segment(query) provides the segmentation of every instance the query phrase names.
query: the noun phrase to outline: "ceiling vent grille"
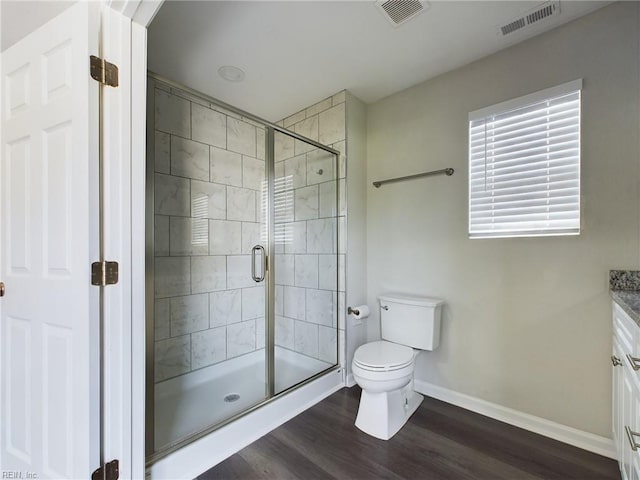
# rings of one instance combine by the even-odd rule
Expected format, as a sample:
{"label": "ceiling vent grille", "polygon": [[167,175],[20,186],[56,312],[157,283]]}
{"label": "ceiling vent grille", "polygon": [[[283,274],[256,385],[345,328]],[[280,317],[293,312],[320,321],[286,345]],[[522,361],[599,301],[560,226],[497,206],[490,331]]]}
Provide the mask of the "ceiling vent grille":
{"label": "ceiling vent grille", "polygon": [[550,1],[542,4],[521,16],[499,27],[499,33],[505,36],[514,32],[522,29],[540,21],[553,16],[557,16],[560,12],[560,1]]}
{"label": "ceiling vent grille", "polygon": [[506,35],[522,28],[526,26],[526,23],[524,18],[519,18],[519,19],[501,27],[501,31],[503,35]]}
{"label": "ceiling vent grille", "polygon": [[428,2],[421,0],[378,0],[376,4],[385,17],[394,26],[398,26],[417,16],[428,8],[429,6]]}

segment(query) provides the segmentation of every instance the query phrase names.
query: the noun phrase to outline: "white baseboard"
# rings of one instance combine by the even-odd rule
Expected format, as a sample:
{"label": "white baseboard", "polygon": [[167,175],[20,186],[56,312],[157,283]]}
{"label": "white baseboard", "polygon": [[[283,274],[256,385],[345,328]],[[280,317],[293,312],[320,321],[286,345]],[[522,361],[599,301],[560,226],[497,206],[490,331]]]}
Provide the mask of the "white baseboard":
{"label": "white baseboard", "polygon": [[346,378],[346,386],[350,388],[356,385],[355,378],[354,380],[353,374],[348,374]]}
{"label": "white baseboard", "polygon": [[417,392],[506,423],[574,446],[613,459],[618,459],[611,439],[586,432],[506,407],[419,380],[414,380],[414,387]]}

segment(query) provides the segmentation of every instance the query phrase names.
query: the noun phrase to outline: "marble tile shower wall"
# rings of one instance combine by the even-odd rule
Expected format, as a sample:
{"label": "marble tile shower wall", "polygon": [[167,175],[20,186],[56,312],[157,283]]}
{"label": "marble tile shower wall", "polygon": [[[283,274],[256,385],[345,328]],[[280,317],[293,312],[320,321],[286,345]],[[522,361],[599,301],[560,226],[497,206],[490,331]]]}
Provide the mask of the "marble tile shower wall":
{"label": "marble tile shower wall", "polygon": [[276,211],[276,345],[331,363],[336,363],[337,345],[344,346],[345,310],[345,202],[345,179],[346,115],[345,92],[341,92],[278,122],[281,126],[338,150],[341,154],[336,168],[334,156],[285,135],[276,133],[275,142]]}
{"label": "marble tile shower wall", "polygon": [[264,346],[264,286],[256,286],[250,276],[250,252],[253,245],[262,242],[262,186],[265,168],[265,132],[263,128],[178,90],[157,84],[155,94],[155,380],[160,381],[244,354]]}
{"label": "marble tile shower wall", "polygon": [[[157,382],[236,357],[264,347],[264,288],[255,284],[250,276],[250,251],[254,244],[267,242],[264,237],[263,185],[265,165],[265,132],[262,127],[187,93],[158,83],[155,92],[155,376]],[[288,208],[276,214],[276,345],[334,364],[338,343],[344,345],[345,286],[344,238],[336,239],[336,228],[345,233],[344,195],[337,201],[335,177],[339,177],[339,192],[344,194],[345,156],[341,155],[337,172],[333,166],[333,157],[278,132],[275,139],[276,180],[276,203],[284,199]],[[345,95],[343,91],[278,123],[284,127],[345,152]],[[336,329],[336,307],[339,313],[339,335]]]}

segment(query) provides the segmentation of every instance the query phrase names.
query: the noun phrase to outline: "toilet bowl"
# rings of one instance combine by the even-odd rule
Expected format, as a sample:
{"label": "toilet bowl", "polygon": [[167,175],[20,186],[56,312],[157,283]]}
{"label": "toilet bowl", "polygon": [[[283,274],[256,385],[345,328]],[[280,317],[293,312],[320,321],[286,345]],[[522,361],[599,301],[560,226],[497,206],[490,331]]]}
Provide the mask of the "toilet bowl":
{"label": "toilet bowl", "polygon": [[370,435],[380,439],[387,440],[397,433],[415,411],[423,400],[422,396],[413,391],[413,378],[415,358],[418,352],[408,347],[385,341],[378,341],[363,345],[356,350],[352,364],[352,371],[355,381],[362,389],[361,399],[355,424],[359,429]]}
{"label": "toilet bowl", "polygon": [[360,402],[355,424],[360,430],[379,439],[388,440],[399,431],[423,400],[423,396],[413,390],[413,384],[415,359],[421,350],[434,350],[439,344],[441,313],[443,301],[438,299],[397,294],[380,295],[381,331],[382,340],[368,343],[361,346],[355,351],[351,367],[354,380],[362,389]]}

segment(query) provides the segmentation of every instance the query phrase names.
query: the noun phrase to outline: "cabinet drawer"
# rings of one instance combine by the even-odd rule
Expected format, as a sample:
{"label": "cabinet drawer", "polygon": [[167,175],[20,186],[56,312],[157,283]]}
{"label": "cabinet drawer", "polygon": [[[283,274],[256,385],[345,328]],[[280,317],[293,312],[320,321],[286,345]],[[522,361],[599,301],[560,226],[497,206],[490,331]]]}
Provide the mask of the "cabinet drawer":
{"label": "cabinet drawer", "polygon": [[640,329],[633,319],[618,305],[614,301],[613,306],[613,335],[619,344],[624,354],[629,354],[633,356],[639,356],[639,339],[640,335],[638,332]]}
{"label": "cabinet drawer", "polygon": [[[628,480],[640,480],[640,390],[634,381],[626,381],[624,388],[630,388],[630,392],[623,392],[623,420],[625,428],[623,441],[624,445],[621,457],[622,465]],[[630,433],[627,433],[626,428],[630,429]]]}

